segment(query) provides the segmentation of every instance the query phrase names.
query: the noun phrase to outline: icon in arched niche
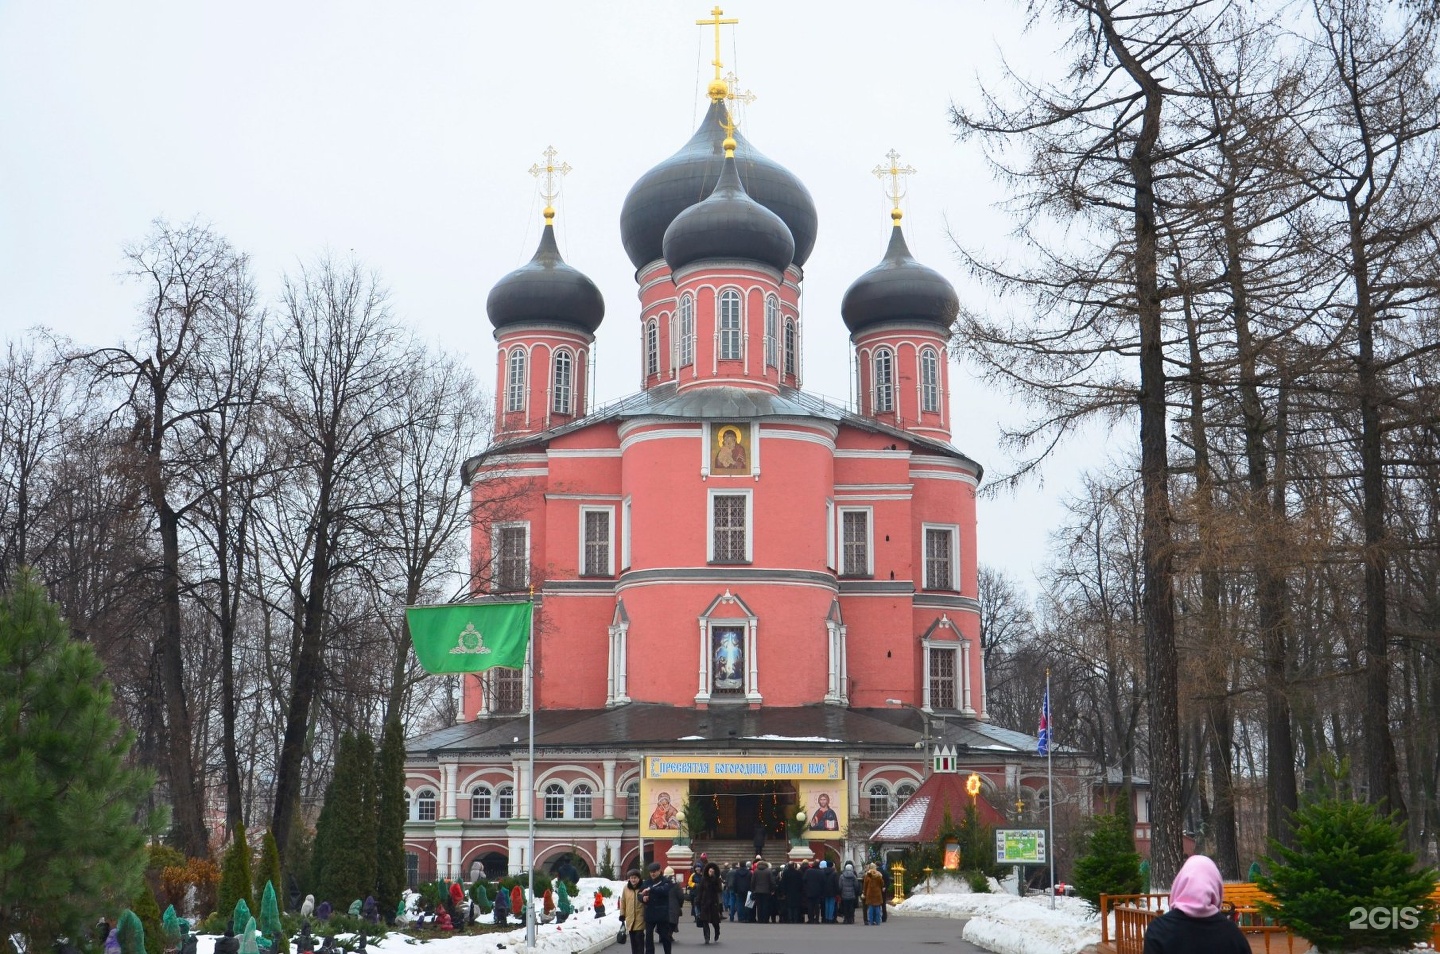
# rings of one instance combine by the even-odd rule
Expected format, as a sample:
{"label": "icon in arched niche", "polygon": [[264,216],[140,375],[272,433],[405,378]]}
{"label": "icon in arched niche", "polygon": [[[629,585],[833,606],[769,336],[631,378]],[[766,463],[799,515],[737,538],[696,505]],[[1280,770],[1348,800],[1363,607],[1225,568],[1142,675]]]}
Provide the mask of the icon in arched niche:
{"label": "icon in arched niche", "polygon": [[747,475],[751,473],[752,444],[751,425],[747,423],[718,423],[711,426],[711,473],[723,475]]}

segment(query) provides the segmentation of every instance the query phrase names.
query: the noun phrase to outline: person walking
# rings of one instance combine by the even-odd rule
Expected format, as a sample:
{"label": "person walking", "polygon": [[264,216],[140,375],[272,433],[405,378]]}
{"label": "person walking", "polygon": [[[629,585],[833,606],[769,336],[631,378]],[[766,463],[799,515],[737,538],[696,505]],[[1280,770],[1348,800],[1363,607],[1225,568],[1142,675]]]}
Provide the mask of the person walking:
{"label": "person walking", "polygon": [[733,864],[727,864],[723,870],[724,893],[723,898],[724,909],[729,921],[734,922],[736,918],[735,880],[737,867]]}
{"label": "person walking", "polygon": [[838,872],[830,862],[822,860],[820,865],[825,876],[823,892],[823,915],[824,923],[836,923],[836,909],[840,888],[839,883]]}
{"label": "person walking", "polygon": [[629,869],[619,903],[619,916],[629,941],[631,954],[645,954],[645,928],[644,905],[641,899],[641,875],[639,869]]}
{"label": "person walking", "polygon": [[748,922],[753,920],[753,906],[746,903],[751,901],[751,873],[749,867],[743,864],[738,867],[735,880],[735,893],[737,901],[737,909],[738,919],[742,922]]}
{"label": "person walking", "polygon": [[825,880],[824,872],[813,860],[805,870],[803,880],[807,923],[814,924],[821,923],[823,912],[823,904]]}
{"label": "person walking", "polygon": [[845,924],[853,925],[856,906],[860,888],[860,880],[855,870],[854,863],[847,860],[839,877],[839,904],[840,916]]}
{"label": "person walking", "polygon": [[672,867],[668,866],[664,870],[664,877],[672,882],[673,887],[669,898],[669,916],[672,938],[678,931],[683,913],[683,906],[687,893],[687,877],[683,874],[677,875]]}
{"label": "person walking", "polygon": [[867,866],[862,880],[861,891],[861,899],[865,906],[865,924],[878,926],[881,922],[885,899],[884,880],[875,863],[871,862]]}
{"label": "person walking", "polygon": [[1205,855],[1194,855],[1187,859],[1172,883],[1169,910],[1149,923],[1144,936],[1143,954],[1246,954],[1250,949],[1249,943],[1237,924],[1220,910],[1223,897],[1222,877],[1215,863]]}
{"label": "person walking", "polygon": [[658,935],[663,951],[667,954],[672,954],[673,934],[670,918],[670,899],[675,887],[673,880],[663,877],[659,862],[651,862],[646,870],[650,878],[642,885],[641,897],[644,909],[645,937],[643,954],[655,954],[655,940]]}
{"label": "person walking", "polygon": [[718,866],[712,862],[707,862],[697,880],[693,904],[697,924],[702,928],[705,944],[709,945],[713,929],[715,943],[719,943],[722,914],[722,896],[724,892],[724,886]]}
{"label": "person walking", "polygon": [[760,860],[751,878],[751,891],[755,899],[754,918],[757,923],[770,923],[773,911],[773,901],[775,886],[774,873],[766,861]]}

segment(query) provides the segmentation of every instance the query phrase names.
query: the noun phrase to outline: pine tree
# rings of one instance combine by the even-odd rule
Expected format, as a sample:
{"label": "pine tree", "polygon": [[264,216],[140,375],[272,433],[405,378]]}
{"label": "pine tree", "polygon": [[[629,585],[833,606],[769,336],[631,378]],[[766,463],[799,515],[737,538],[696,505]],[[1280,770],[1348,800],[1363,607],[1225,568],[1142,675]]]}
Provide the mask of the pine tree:
{"label": "pine tree", "polygon": [[140,919],[132,909],[126,909],[121,915],[117,923],[116,936],[122,954],[147,954],[146,945],[145,930]]}
{"label": "pine tree", "polygon": [[47,949],[57,936],[87,937],[97,910],[116,909],[132,898],[144,881],[147,833],[159,831],[161,818],[140,812],[154,782],[149,774],[127,766],[132,739],[111,712],[112,694],[96,654],[87,643],[71,639],[56,609],[27,573],[0,600],[0,832],[0,940],[16,935],[30,940],[32,950]]}
{"label": "pine tree", "polygon": [[1133,827],[1127,814],[1123,813],[1095,815],[1085,851],[1075,864],[1075,881],[1076,893],[1098,909],[1100,894],[1138,894],[1141,888],[1140,855],[1134,850]]}
{"label": "pine tree", "polygon": [[406,886],[406,875],[404,857],[404,828],[406,820],[405,787],[405,755],[403,729],[398,717],[392,717],[385,724],[376,770],[376,815],[377,821],[376,846],[376,898],[382,912],[396,910]]}
{"label": "pine tree", "polygon": [[[1351,801],[1326,799],[1305,805],[1291,815],[1293,848],[1272,841],[1273,858],[1265,859],[1273,874],[1257,878],[1258,885],[1274,897],[1274,905],[1261,905],[1266,914],[1323,950],[1390,949],[1407,948],[1428,936],[1435,914],[1425,903],[1435,884],[1436,872],[1419,867],[1415,856],[1404,849],[1404,833],[1395,816],[1383,816],[1371,805]],[[1415,914],[1411,927],[1395,923],[1408,908]],[[1352,928],[1356,908],[1366,913],[1362,928]],[[1384,911],[1383,925],[1368,916],[1374,910]]]}
{"label": "pine tree", "polygon": [[317,833],[316,856],[317,874],[316,895],[342,904],[345,898],[364,898],[374,893],[376,878],[376,833],[374,747],[369,737],[363,734],[348,734],[342,738],[338,749],[335,770],[326,793],[326,802],[322,810],[323,829]]}
{"label": "pine tree", "polygon": [[143,927],[143,943],[146,954],[164,954],[165,946],[165,937],[162,917],[157,901],[147,885],[142,885],[135,899],[132,909]]}
{"label": "pine tree", "polygon": [[241,899],[245,902],[247,910],[254,910],[254,897],[252,893],[251,855],[246,838],[244,823],[236,825],[232,840],[223,857],[221,879],[218,890],[217,909],[222,912],[232,909]]}
{"label": "pine tree", "polygon": [[1000,873],[995,861],[995,841],[993,828],[983,823],[979,817],[977,807],[973,802],[966,807],[963,819],[958,830],[958,839],[961,851],[961,864],[964,869],[976,871],[986,877],[996,876]]}
{"label": "pine tree", "polygon": [[254,897],[263,895],[265,884],[272,884],[277,895],[278,912],[284,912],[281,889],[283,885],[280,857],[277,845],[271,832],[267,832],[262,839],[262,850],[260,864],[256,872]]}

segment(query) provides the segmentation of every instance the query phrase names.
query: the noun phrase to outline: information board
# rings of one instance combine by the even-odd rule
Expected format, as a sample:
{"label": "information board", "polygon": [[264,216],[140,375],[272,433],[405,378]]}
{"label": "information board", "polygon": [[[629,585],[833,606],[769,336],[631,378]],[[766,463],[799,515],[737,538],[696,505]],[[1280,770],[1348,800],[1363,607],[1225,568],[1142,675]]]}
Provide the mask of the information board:
{"label": "information board", "polygon": [[996,863],[1000,865],[1043,864],[1047,862],[1046,849],[1046,832],[1042,829],[996,829]]}

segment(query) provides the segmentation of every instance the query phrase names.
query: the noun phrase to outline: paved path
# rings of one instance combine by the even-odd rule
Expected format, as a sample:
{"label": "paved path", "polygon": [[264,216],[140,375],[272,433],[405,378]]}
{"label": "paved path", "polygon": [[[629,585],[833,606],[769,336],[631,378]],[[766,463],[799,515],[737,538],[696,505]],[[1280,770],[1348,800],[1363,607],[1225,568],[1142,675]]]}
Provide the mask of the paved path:
{"label": "paved path", "polygon": [[[878,927],[855,925],[814,925],[723,923],[720,943],[704,946],[702,934],[692,921],[683,922],[675,943],[676,954],[704,951],[716,954],[873,954],[878,951],[894,954],[898,952],[958,953],[969,954],[983,950],[959,939],[965,921],[954,919],[894,916]],[[618,954],[628,954],[628,948],[611,947]]]}

